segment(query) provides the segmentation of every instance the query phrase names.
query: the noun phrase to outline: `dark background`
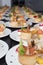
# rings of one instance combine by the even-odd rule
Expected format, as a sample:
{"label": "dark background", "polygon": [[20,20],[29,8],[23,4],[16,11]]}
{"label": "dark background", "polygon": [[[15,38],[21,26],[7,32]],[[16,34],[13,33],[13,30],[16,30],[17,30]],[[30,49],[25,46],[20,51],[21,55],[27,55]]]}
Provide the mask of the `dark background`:
{"label": "dark background", "polygon": [[35,11],[43,11],[43,0],[10,0],[12,1],[11,4],[12,6],[16,5],[20,5],[20,6],[24,5],[31,8]]}

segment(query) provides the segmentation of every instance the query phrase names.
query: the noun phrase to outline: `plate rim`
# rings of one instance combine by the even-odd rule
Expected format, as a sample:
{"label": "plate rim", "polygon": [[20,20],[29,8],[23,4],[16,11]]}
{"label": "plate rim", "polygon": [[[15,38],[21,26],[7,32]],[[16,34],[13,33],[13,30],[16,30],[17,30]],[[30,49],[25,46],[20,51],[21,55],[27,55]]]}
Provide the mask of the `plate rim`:
{"label": "plate rim", "polygon": [[12,34],[17,31],[18,33],[18,30],[16,30],[14,31],[9,35],[12,40],[18,42],[20,41],[14,40],[11,36],[11,34]]}
{"label": "plate rim", "polygon": [[5,42],[6,41],[0,40],[1,41],[7,45],[8,49],[7,51],[0,59],[4,57],[7,53],[9,49],[9,45]]}
{"label": "plate rim", "polygon": [[8,53],[6,55],[5,60],[7,64],[8,65],[9,65],[7,62],[7,58],[6,60],[7,56],[7,55],[11,49],[12,50],[14,48],[19,46],[19,44],[18,44],[14,46],[8,51]]}

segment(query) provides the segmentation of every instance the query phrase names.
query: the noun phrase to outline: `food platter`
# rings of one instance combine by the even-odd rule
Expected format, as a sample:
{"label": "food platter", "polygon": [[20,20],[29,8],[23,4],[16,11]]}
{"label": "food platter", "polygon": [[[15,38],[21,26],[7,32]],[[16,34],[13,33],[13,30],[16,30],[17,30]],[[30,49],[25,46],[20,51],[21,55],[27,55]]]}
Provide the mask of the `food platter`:
{"label": "food platter", "polygon": [[26,26],[16,26],[12,27],[10,24],[10,22],[6,22],[5,25],[6,26],[10,28],[18,28],[27,27],[27,23]]}
{"label": "food platter", "polygon": [[[15,45],[17,46],[12,47],[7,54],[5,59],[7,64],[10,65],[22,65],[19,63],[18,56],[18,52],[16,50],[19,46],[20,45]],[[40,65],[36,63],[35,65]]]}

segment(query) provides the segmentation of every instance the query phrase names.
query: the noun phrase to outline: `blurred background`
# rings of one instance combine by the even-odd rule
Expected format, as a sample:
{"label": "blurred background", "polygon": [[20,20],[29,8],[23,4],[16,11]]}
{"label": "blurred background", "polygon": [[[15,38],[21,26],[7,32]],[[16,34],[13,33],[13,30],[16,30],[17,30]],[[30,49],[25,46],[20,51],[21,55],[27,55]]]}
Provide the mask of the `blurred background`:
{"label": "blurred background", "polygon": [[43,11],[43,0],[0,0],[0,6],[4,6],[7,5],[11,7],[15,5],[24,6],[24,5],[31,8],[35,11]]}

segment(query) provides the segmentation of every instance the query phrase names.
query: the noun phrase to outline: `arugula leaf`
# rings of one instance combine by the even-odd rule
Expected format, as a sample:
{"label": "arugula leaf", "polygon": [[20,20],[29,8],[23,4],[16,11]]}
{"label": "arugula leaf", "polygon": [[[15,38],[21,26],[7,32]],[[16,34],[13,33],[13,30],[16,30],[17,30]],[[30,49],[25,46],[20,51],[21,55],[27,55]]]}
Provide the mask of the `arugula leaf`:
{"label": "arugula leaf", "polygon": [[24,55],[25,54],[25,50],[23,46],[22,41],[20,41],[20,45],[18,50],[20,55]]}

